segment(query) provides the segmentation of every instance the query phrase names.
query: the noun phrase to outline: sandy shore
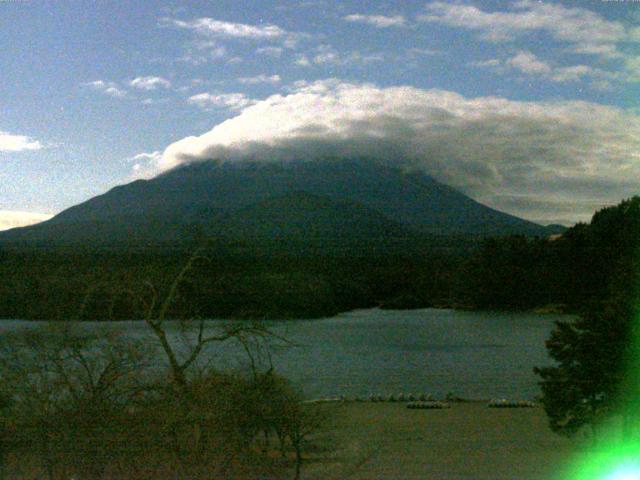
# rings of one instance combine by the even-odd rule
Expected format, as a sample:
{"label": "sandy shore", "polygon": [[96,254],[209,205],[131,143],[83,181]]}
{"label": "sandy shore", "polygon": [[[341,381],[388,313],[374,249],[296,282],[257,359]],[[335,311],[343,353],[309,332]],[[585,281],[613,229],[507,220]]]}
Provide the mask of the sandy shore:
{"label": "sandy shore", "polygon": [[543,408],[505,409],[487,408],[486,402],[453,403],[451,409],[435,410],[411,410],[399,403],[357,403],[334,404],[328,407],[334,420],[330,430],[331,442],[339,449],[333,457],[321,460],[322,454],[305,467],[306,473],[303,478],[345,478],[363,480],[385,479],[464,480],[555,480],[575,453],[586,443],[582,439],[569,440],[550,432]]}

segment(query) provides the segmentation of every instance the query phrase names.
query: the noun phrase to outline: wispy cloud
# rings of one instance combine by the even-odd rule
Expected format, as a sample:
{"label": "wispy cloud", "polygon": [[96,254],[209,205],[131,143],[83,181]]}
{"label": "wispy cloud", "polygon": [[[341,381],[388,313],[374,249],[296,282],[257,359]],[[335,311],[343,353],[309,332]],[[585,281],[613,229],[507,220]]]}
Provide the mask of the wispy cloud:
{"label": "wispy cloud", "polygon": [[598,76],[598,71],[590,66],[584,65],[575,65],[573,66],[557,68],[553,71],[552,80],[559,82],[577,81],[581,79],[586,76],[594,75]]}
{"label": "wispy cloud", "polygon": [[204,17],[189,21],[173,19],[164,19],[164,23],[169,23],[177,27],[191,30],[202,35],[215,37],[232,38],[241,38],[257,40],[264,39],[273,39],[285,37],[289,32],[275,25],[268,25],[260,26],[241,23],[222,21],[207,17]]}
{"label": "wispy cloud", "polygon": [[204,41],[199,41],[195,42],[186,49],[186,53],[177,60],[194,65],[200,65],[208,63],[212,61],[215,62],[222,60],[227,56],[227,48],[216,41],[212,40],[208,40]]}
{"label": "wispy cloud", "polygon": [[570,43],[576,52],[593,54],[611,57],[619,55],[616,44],[625,41],[638,40],[636,33],[620,22],[609,20],[588,9],[577,7],[566,7],[559,4],[528,0],[521,0],[514,3],[510,11],[485,11],[475,6],[462,4],[436,1],[426,5],[426,12],[418,17],[420,21],[437,23],[470,30],[477,31],[484,40],[501,41],[512,40],[526,33],[541,31],[546,32],[558,41]]}
{"label": "wispy cloud", "polygon": [[474,61],[470,62],[470,65],[473,66],[483,68],[491,68],[500,66],[502,63],[499,59],[495,58],[490,59]]}
{"label": "wispy cloud", "polygon": [[42,143],[27,136],[8,133],[9,132],[0,131],[0,152],[19,152],[27,150],[39,150],[45,147]]}
{"label": "wispy cloud", "polygon": [[569,7],[556,3],[528,0],[520,0],[513,3],[508,10],[487,11],[475,6],[461,3],[431,2],[426,5],[424,14],[418,16],[419,21],[436,23],[477,32],[480,38],[494,42],[506,42],[542,32],[548,35],[559,44],[558,50],[564,55],[568,53],[597,56],[600,64],[582,64],[562,66],[537,58],[533,53],[521,50],[499,65],[484,64],[472,62],[473,66],[493,67],[498,71],[505,72],[514,69],[528,75],[537,75],[550,81],[565,82],[589,79],[591,87],[602,90],[610,89],[614,83],[640,82],[640,78],[629,65],[636,61],[637,55],[629,53],[629,45],[640,45],[640,28],[627,25],[619,21],[610,20],[591,10],[580,7]]}
{"label": "wispy cloud", "polygon": [[311,36],[305,33],[288,31],[274,24],[256,25],[234,22],[224,21],[208,17],[202,17],[187,21],[171,18],[163,18],[159,21],[161,26],[168,26],[188,30],[202,38],[216,38],[221,39],[278,42],[283,46],[287,48],[293,48],[302,40]]}
{"label": "wispy cloud", "polygon": [[601,44],[593,43],[588,43],[586,44],[576,44],[567,49],[568,52],[579,54],[594,55],[606,58],[622,58],[624,56],[613,43],[605,43]]}
{"label": "wispy cloud", "polygon": [[546,74],[550,73],[552,69],[549,64],[537,58],[533,53],[525,51],[519,51],[516,55],[506,61],[507,65],[511,66],[524,73],[531,74]]}
{"label": "wispy cloud", "polygon": [[419,57],[428,57],[437,55],[441,55],[444,53],[440,50],[433,49],[427,48],[413,47],[408,50],[408,54],[414,58]]}
{"label": "wispy cloud", "polygon": [[94,90],[109,96],[117,98],[122,98],[126,96],[126,91],[120,88],[117,83],[110,81],[98,80],[94,80],[96,81],[87,82],[82,85],[92,88]]}
{"label": "wispy cloud", "polygon": [[[195,39],[186,44],[186,53],[177,60],[195,65],[199,65],[214,61],[219,61],[229,56],[229,47],[219,42],[229,43],[233,41],[248,41],[262,43],[261,47],[257,48],[256,53],[277,58],[281,56],[284,48],[295,48],[300,41],[311,36],[305,33],[288,31],[274,24],[255,25],[243,23],[225,21],[208,17],[203,17],[190,20],[183,20],[172,18],[161,18],[158,24],[163,27],[171,27],[186,30],[193,33]],[[242,58],[234,54],[225,63],[240,63]]]}
{"label": "wispy cloud", "polygon": [[171,82],[164,78],[156,76],[141,76],[135,78],[129,82],[129,85],[134,88],[148,91],[156,89],[160,87],[163,88],[171,88]]}
{"label": "wispy cloud", "polygon": [[632,56],[634,57],[629,57],[625,59],[625,70],[624,74],[629,81],[640,82],[640,56]]}
{"label": "wispy cloud", "polygon": [[294,63],[300,66],[323,65],[365,65],[374,62],[379,62],[384,60],[384,56],[380,53],[365,53],[358,51],[344,52],[340,52],[331,45],[324,44],[318,46],[310,52],[306,54],[299,54],[296,58]]}
{"label": "wispy cloud", "polygon": [[276,84],[281,81],[281,77],[276,74],[268,76],[269,75],[261,74],[251,77],[242,77],[238,78],[238,82],[242,84],[247,84],[251,85],[252,84],[267,83]]}
{"label": "wispy cloud", "polygon": [[219,108],[234,110],[240,110],[248,106],[255,104],[257,100],[250,99],[243,93],[222,93],[218,94],[206,93],[199,93],[188,98],[188,103],[192,104],[204,109]]}
{"label": "wispy cloud", "polygon": [[503,61],[495,58],[486,60],[469,62],[471,66],[483,68],[490,68],[497,72],[502,73],[513,71],[530,76],[534,76],[548,81],[557,82],[572,82],[587,79],[592,80],[591,86],[597,89],[603,89],[607,87],[609,81],[619,78],[619,74],[585,65],[556,66],[539,58],[534,54],[528,51],[521,50],[511,57]]}
{"label": "wispy cloud", "polygon": [[351,14],[342,18],[349,22],[368,24],[378,28],[399,27],[405,26],[406,21],[403,15],[398,15],[392,16],[357,14]]}
{"label": "wispy cloud", "polygon": [[260,47],[256,49],[256,53],[268,56],[275,58],[279,58],[281,57],[283,52],[283,48],[281,47],[267,46],[265,47]]}
{"label": "wispy cloud", "polygon": [[316,53],[311,57],[312,62],[319,65],[324,64],[338,64],[344,62],[344,54],[340,53],[334,48],[328,45],[322,45],[316,48]]}
{"label": "wispy cloud", "polygon": [[298,54],[295,59],[294,63],[299,66],[306,67],[311,65],[311,62],[307,55],[303,54]]}
{"label": "wispy cloud", "polygon": [[160,168],[162,157],[162,153],[159,151],[155,151],[151,152],[143,152],[135,155],[126,161],[133,163],[131,170],[131,179],[148,179],[160,173]]}

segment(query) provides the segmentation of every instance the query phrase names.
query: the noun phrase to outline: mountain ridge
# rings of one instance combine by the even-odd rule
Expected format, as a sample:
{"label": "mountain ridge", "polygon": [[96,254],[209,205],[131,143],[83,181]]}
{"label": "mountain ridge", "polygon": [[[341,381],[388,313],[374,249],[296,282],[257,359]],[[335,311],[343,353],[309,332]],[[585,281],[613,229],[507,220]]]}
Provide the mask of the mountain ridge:
{"label": "mountain ridge", "polygon": [[[374,231],[379,227],[392,236],[407,232],[444,235],[459,234],[479,236],[514,234],[546,236],[557,231],[486,206],[420,172],[403,170],[364,159],[327,159],[320,161],[279,162],[232,162],[204,161],[181,166],[149,180],[139,180],[119,186],[64,211],[47,221],[32,226],[0,232],[0,243],[51,244],[138,242],[142,244],[180,243],[188,231],[195,227],[213,231],[238,223],[231,220],[234,215],[242,215],[246,227],[264,219],[269,208],[295,212],[301,197],[310,202],[306,211],[298,210],[299,234],[306,226],[336,232],[337,225],[328,226],[332,219],[321,213],[324,207],[334,210],[336,223],[341,203],[352,216],[351,229],[343,217],[341,236],[366,235],[365,231],[357,232],[365,224]],[[253,208],[254,219],[246,212]],[[260,202],[267,202],[260,211]],[[325,225],[316,225],[321,218]]]}

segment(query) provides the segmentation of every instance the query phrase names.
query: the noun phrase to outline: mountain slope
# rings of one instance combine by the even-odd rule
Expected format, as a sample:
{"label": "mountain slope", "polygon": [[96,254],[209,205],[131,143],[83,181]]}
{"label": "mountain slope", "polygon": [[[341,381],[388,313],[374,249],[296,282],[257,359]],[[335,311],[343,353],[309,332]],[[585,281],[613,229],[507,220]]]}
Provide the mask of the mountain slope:
{"label": "mountain slope", "polygon": [[[209,232],[222,230],[247,235],[272,235],[285,224],[285,236],[307,232],[312,224],[318,228],[324,221],[327,235],[339,236],[362,235],[373,228],[392,236],[407,231],[417,231],[444,235],[455,234],[492,235],[519,233],[530,235],[548,235],[548,230],[544,227],[487,207],[421,173],[411,173],[365,160],[353,159],[306,162],[239,162],[235,163],[201,162],[181,167],[150,180],[140,180],[118,187],[64,211],[50,220],[35,226],[0,233],[0,243],[17,243],[46,245],[84,243],[109,244],[123,242],[140,244],[179,243],[195,224]],[[336,215],[346,208],[347,216]],[[342,222],[342,231],[336,226]]]}
{"label": "mountain slope", "polygon": [[[342,241],[393,238],[410,235],[408,230],[398,223],[387,218],[376,211],[352,202],[334,200],[328,197],[315,195],[304,192],[294,192],[282,196],[269,198],[239,209],[223,216],[209,226],[220,231],[228,238],[258,239],[334,240]],[[214,236],[218,231],[214,230],[206,232]]]}

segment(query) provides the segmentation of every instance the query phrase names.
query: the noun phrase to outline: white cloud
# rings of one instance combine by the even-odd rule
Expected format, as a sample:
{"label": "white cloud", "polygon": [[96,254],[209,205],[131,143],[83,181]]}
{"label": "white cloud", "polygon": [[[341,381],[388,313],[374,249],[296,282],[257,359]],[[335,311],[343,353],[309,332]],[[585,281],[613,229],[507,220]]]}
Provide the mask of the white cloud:
{"label": "white cloud", "polygon": [[[636,57],[628,53],[628,46],[640,44],[640,28],[627,26],[621,22],[607,19],[595,12],[581,7],[569,7],[556,3],[528,0],[520,0],[513,3],[509,10],[487,11],[472,5],[436,1],[425,5],[426,13],[417,18],[422,21],[442,24],[477,32],[482,39],[497,42],[514,40],[523,36],[540,32],[544,32],[558,42],[567,44],[561,51],[575,54],[599,56],[601,61],[632,62]],[[549,80],[558,82],[577,81],[587,77],[591,78],[591,86],[595,88],[610,88],[612,82],[635,82],[640,81],[628,68],[616,69],[610,66],[606,69],[582,64],[563,67],[558,67],[538,59],[532,53],[521,51],[514,57],[506,61],[506,66],[517,69],[524,73],[543,76]],[[471,64],[477,66],[483,66],[475,62]]]}
{"label": "white cloud", "polygon": [[474,6],[455,3],[449,3],[437,1],[427,4],[425,14],[419,16],[419,21],[432,22],[479,32],[483,39],[494,41],[510,40],[529,32],[545,31],[556,40],[573,44],[575,49],[585,53],[609,56],[620,55],[614,45],[620,42],[636,40],[632,30],[628,29],[620,22],[608,20],[594,12],[584,8],[562,6],[564,5],[528,0],[522,0],[514,3],[511,11],[484,11]]}
{"label": "white cloud", "polygon": [[369,84],[355,84],[326,80],[309,83],[299,81],[289,95],[274,95],[243,108],[237,116],[221,123],[203,135],[185,138],[167,147],[157,165],[161,171],[186,162],[210,158],[305,159],[330,155],[346,156],[361,155],[408,167],[420,168],[439,180],[462,190],[490,205],[530,218],[551,221],[566,217],[558,205],[568,202],[575,206],[573,219],[587,219],[597,205],[609,204],[636,193],[640,185],[640,116],[621,109],[594,103],[574,101],[520,102],[497,97],[467,98],[454,92],[439,90],[424,90],[407,86],[382,88]]}
{"label": "white cloud", "polygon": [[546,74],[551,72],[551,66],[545,62],[538,59],[532,52],[520,51],[513,57],[508,60],[507,64],[519,70],[524,73],[531,74]]}
{"label": "white cloud", "polygon": [[613,86],[610,81],[606,80],[595,80],[591,82],[591,88],[601,91],[609,91],[613,90]]}
{"label": "white cloud", "polygon": [[393,16],[375,15],[351,14],[344,17],[344,20],[351,22],[362,23],[368,24],[378,28],[401,27],[405,25],[405,18],[400,15]]}
{"label": "white cloud", "polygon": [[307,56],[303,54],[298,54],[294,63],[299,66],[310,66],[311,62]]}
{"label": "white cloud", "polygon": [[611,58],[619,58],[625,56],[620,52],[619,52],[615,44],[601,43],[603,44],[592,44],[589,43],[585,44],[577,44],[572,46],[569,50],[570,52],[579,54],[594,55]]}
{"label": "white cloud", "polygon": [[141,104],[146,105],[157,105],[169,103],[171,101],[170,99],[165,97],[166,98],[145,98],[141,100]]}
{"label": "white cloud", "polygon": [[483,68],[491,68],[500,73],[504,73],[509,70],[506,67],[514,69],[521,73],[537,76],[546,80],[556,82],[570,82],[582,80],[587,77],[593,80],[590,85],[596,89],[602,89],[606,85],[610,85],[609,81],[620,77],[617,73],[591,67],[587,65],[574,65],[563,67],[552,65],[540,59],[532,53],[527,51],[519,51],[517,54],[503,62],[498,59],[471,62],[470,65]]}
{"label": "white cloud", "polygon": [[173,24],[178,27],[193,30],[201,34],[215,36],[234,38],[269,39],[283,37],[287,32],[281,28],[275,25],[268,25],[260,26],[243,23],[225,22],[206,17],[186,22],[179,20],[174,20]]}
{"label": "white cloud", "polygon": [[158,87],[167,88],[171,88],[171,82],[164,78],[155,76],[141,76],[135,78],[128,83],[131,87],[148,91],[157,89]]}
{"label": "white cloud", "polygon": [[[191,46],[186,54],[180,60],[197,65],[203,64],[213,60],[219,60],[227,55],[227,47],[218,43],[219,39],[278,43],[281,46],[266,46],[258,49],[257,53],[277,58],[281,56],[283,48],[295,48],[302,39],[309,38],[308,34],[297,32],[290,32],[274,24],[255,25],[224,21],[208,17],[202,17],[188,21],[169,18],[162,18],[159,23],[162,26],[174,27],[191,31],[195,35],[196,41],[192,42]],[[236,56],[230,59],[227,63],[239,63],[242,59]]]}
{"label": "white cloud", "polygon": [[220,44],[217,40],[205,39],[207,40],[199,40],[194,43],[196,50],[206,52],[206,56],[210,59],[215,60],[222,58],[227,54],[227,50],[225,46]]}
{"label": "white cloud", "polygon": [[214,60],[222,58],[226,55],[226,48],[223,46],[218,46],[211,48],[209,51],[209,58],[213,59]]}
{"label": "white cloud", "polygon": [[374,62],[379,62],[384,60],[384,56],[380,53],[363,53],[358,51],[344,52],[340,52],[330,45],[324,44],[318,46],[310,52],[310,56],[303,54],[298,55],[294,63],[301,66],[322,65],[336,65],[340,66],[349,65],[365,65]]}
{"label": "white cloud", "polygon": [[498,59],[494,58],[485,60],[478,61],[474,61],[470,62],[470,65],[477,67],[484,68],[492,68],[501,66],[502,62]]}
{"label": "white cloud", "polygon": [[211,61],[218,61],[222,59],[227,55],[227,48],[216,41],[207,39],[208,40],[194,42],[187,48],[186,53],[178,60],[180,61],[194,65],[200,65],[205,64]]}
{"label": "white cloud", "polygon": [[312,62],[319,65],[326,64],[337,64],[342,62],[342,57],[334,48],[327,45],[323,45],[317,48],[318,53],[312,57]]}
{"label": "white cloud", "polygon": [[109,86],[111,87],[107,87],[104,91],[107,95],[112,96],[117,98],[121,98],[125,96],[126,96],[126,92],[114,86]]}
{"label": "white cloud", "polygon": [[565,67],[555,69],[554,74],[553,72],[552,80],[560,82],[573,81],[577,81],[586,76],[595,74],[596,72],[592,67],[585,65],[577,65],[573,66]]}
{"label": "white cloud", "polygon": [[198,94],[188,98],[188,103],[196,105],[203,109],[216,108],[224,108],[234,110],[239,110],[256,103],[256,101],[247,97],[244,93],[224,93],[220,94],[204,93]]}
{"label": "white cloud", "polygon": [[0,231],[18,227],[26,226],[41,222],[49,219],[54,215],[30,212],[14,211],[0,210]]}
{"label": "white cloud", "polygon": [[238,81],[243,84],[252,84],[267,83],[276,84],[281,81],[281,77],[276,74],[268,76],[264,74],[261,74],[256,76],[250,77],[242,77],[238,78]]}
{"label": "white cloud", "polygon": [[128,161],[133,163],[131,175],[132,179],[147,179],[153,177],[161,171],[160,167],[162,159],[162,153],[158,150],[153,152],[142,152],[128,159]]}
{"label": "white cloud", "polygon": [[17,135],[2,131],[0,131],[0,152],[18,152],[28,150],[39,150],[45,147],[40,142],[24,135]]}
{"label": "white cloud", "polygon": [[425,48],[421,48],[416,47],[408,49],[408,53],[409,55],[414,57],[421,56],[429,56],[442,55],[443,53],[442,51],[433,49]]}
{"label": "white cloud", "polygon": [[160,25],[165,26],[170,26],[179,28],[189,30],[202,38],[223,38],[227,39],[278,42],[283,46],[287,48],[293,48],[302,40],[311,36],[304,33],[288,31],[276,25],[271,24],[259,25],[254,25],[242,23],[224,21],[208,17],[202,17],[187,21],[169,18],[164,18],[160,20]]}
{"label": "white cloud", "polygon": [[99,80],[89,82],[82,84],[91,88],[92,89],[112,97],[118,98],[122,98],[126,96],[126,91],[120,88],[115,82]]}
{"label": "white cloud", "polygon": [[279,58],[281,57],[283,52],[283,48],[279,47],[268,46],[266,47],[261,47],[256,49],[256,53],[261,54],[275,58]]}
{"label": "white cloud", "polygon": [[207,17],[203,17],[191,21],[173,20],[168,21],[176,27],[192,30],[199,34],[207,36],[215,36],[227,38],[268,39],[282,38],[288,34],[285,30],[275,25],[267,25],[261,26],[222,21]]}
{"label": "white cloud", "polygon": [[630,57],[625,60],[625,74],[628,80],[637,82],[640,81],[640,56],[636,56],[634,57]]}

